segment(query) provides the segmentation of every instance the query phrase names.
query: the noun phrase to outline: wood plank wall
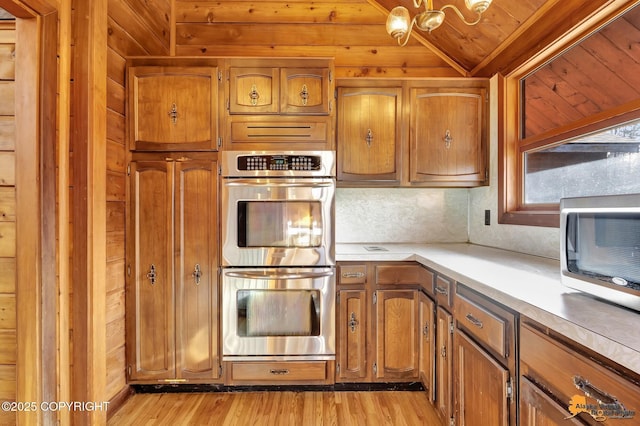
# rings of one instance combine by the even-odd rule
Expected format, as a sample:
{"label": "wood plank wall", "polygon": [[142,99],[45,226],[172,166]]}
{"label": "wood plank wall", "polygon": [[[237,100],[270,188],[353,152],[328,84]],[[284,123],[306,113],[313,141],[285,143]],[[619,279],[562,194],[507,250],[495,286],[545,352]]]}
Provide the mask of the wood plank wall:
{"label": "wood plank wall", "polygon": [[[15,176],[15,152],[14,87],[15,65],[14,57],[15,51],[15,22],[3,20],[0,24],[0,400],[16,400],[16,248],[16,222],[15,209],[16,199]],[[0,424],[15,424],[15,413],[2,410],[0,414]]]}
{"label": "wood plank wall", "polygon": [[175,0],[175,56],[237,56],[278,57],[335,57],[336,78],[366,77],[387,78],[437,77],[461,77],[460,73],[432,51],[412,39],[403,49],[385,31],[386,15],[372,6],[365,0],[324,0],[311,2],[307,0],[271,1],[228,0],[206,1]]}
{"label": "wood plank wall", "polygon": [[144,0],[108,0],[107,107],[107,245],[106,327],[107,367],[106,395],[109,400],[117,397],[126,387],[125,326],[125,211],[126,153],[125,132],[125,56],[144,56],[148,55],[169,56],[169,18],[171,9],[170,0],[149,2]]}

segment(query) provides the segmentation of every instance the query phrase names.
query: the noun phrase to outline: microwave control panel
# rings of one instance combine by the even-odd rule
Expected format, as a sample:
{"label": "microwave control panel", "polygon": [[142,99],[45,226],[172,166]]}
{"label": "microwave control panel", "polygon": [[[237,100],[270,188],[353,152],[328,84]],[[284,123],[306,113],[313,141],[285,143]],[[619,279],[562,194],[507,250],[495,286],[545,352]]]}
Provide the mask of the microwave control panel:
{"label": "microwave control panel", "polygon": [[246,155],[237,157],[237,170],[242,171],[312,171],[320,170],[322,165],[320,156],[308,155]]}

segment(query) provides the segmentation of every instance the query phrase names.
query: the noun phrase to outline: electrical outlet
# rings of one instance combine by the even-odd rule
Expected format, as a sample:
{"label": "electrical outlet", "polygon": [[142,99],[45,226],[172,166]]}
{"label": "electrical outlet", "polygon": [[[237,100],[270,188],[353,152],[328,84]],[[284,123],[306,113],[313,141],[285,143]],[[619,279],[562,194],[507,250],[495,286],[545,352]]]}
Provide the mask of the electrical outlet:
{"label": "electrical outlet", "polygon": [[491,211],[489,210],[485,210],[484,213],[484,223],[487,227],[488,226],[491,224]]}

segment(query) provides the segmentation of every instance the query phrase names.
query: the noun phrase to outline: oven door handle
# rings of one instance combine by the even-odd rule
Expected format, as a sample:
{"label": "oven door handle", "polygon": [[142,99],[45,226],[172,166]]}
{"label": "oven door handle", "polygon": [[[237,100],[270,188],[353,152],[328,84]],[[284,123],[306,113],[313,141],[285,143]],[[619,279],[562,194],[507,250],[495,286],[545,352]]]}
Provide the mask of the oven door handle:
{"label": "oven door handle", "polygon": [[310,180],[306,182],[280,182],[272,180],[268,182],[258,182],[254,179],[234,179],[225,181],[225,186],[244,187],[248,186],[253,187],[267,186],[270,187],[310,187],[314,188],[325,187],[332,187],[335,185],[333,180]]}
{"label": "oven door handle", "polygon": [[333,271],[314,272],[302,273],[283,273],[265,274],[258,272],[251,272],[227,271],[224,275],[231,277],[238,278],[261,279],[265,280],[282,279],[294,279],[315,278],[328,277],[334,275]]}

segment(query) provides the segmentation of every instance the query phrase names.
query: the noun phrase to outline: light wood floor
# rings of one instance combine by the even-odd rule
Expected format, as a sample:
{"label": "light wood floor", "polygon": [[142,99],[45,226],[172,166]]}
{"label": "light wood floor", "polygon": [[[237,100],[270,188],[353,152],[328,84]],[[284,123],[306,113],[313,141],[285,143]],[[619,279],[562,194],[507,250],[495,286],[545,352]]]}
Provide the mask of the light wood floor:
{"label": "light wood floor", "polygon": [[284,392],[234,392],[142,394],[134,394],[109,420],[108,425],[207,425],[264,426],[357,425],[367,426],[376,425],[437,426],[441,424],[425,393],[417,391],[331,392]]}

